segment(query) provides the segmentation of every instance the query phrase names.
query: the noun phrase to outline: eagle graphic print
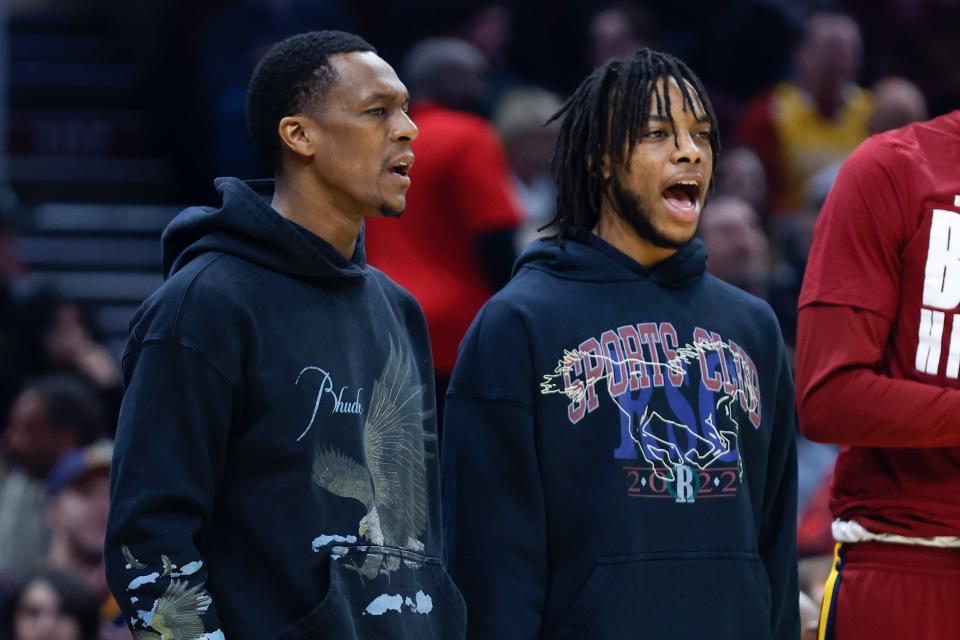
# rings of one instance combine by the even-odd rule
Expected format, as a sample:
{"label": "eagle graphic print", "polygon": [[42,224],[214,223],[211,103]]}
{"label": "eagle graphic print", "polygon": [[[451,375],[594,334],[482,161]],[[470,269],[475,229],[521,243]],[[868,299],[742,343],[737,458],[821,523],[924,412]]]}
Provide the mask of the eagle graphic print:
{"label": "eagle graphic print", "polygon": [[[365,465],[337,450],[320,444],[313,466],[313,480],[318,486],[335,495],[360,501],[367,512],[358,523],[357,534],[364,544],[405,549],[419,554],[424,551],[423,536],[428,519],[425,440],[437,438],[435,434],[425,432],[422,426],[431,413],[423,409],[423,387],[414,377],[416,370],[410,358],[391,342],[389,356],[382,373],[375,382],[363,426],[362,442]],[[400,555],[369,554],[361,566],[351,567],[367,578],[387,575],[399,569]]]}

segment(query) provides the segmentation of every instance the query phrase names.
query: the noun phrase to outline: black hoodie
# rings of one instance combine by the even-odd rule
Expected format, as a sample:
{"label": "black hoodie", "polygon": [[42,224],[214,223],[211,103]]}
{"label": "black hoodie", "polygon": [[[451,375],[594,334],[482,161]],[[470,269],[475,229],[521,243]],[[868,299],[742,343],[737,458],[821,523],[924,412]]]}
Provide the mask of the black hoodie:
{"label": "black hoodie", "polygon": [[447,398],[443,452],[445,562],[469,605],[469,639],[552,640],[642,638],[792,640],[799,636],[795,529],[796,467],[793,386],[777,321],[766,304],[705,273],[706,251],[697,239],[651,270],[643,267],[594,235],[533,243],[518,261],[513,280],[482,309],[462,343]]}
{"label": "black hoodie", "polygon": [[132,628],[147,637],[252,639],[462,638],[465,614],[461,597],[438,563],[440,542],[433,384],[427,333],[422,312],[411,296],[365,262],[361,237],[352,260],[346,260],[323,240],[280,216],[268,205],[272,184],[218,179],[223,207],[185,209],[163,234],[164,285],[145,302],[133,320],[123,363],[126,390],[120,416],[111,481],[111,509],[105,551],[108,581]]}

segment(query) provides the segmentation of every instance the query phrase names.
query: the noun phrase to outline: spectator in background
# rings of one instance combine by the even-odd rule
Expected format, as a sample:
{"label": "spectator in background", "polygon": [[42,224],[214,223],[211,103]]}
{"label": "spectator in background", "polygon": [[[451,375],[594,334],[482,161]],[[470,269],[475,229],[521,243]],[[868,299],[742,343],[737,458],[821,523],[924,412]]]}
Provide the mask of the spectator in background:
{"label": "spectator in background", "polygon": [[17,584],[5,594],[0,610],[0,639],[5,640],[96,640],[99,626],[99,607],[96,597],[75,580],[60,571],[44,569],[31,574]]}
{"label": "spectator in background", "polygon": [[748,202],[735,196],[719,195],[710,200],[704,209],[699,230],[700,236],[706,247],[708,258],[707,265],[710,272],[721,279],[768,302],[776,314],[786,344],[790,353],[795,342],[796,328],[796,305],[802,273],[795,273],[788,266],[775,265],[771,257],[770,242],[762,227],[760,218],[755,208]]}
{"label": "spectator in background", "polygon": [[872,88],[874,107],[868,126],[870,134],[876,134],[893,129],[900,128],[912,123],[926,120],[928,116],[926,100],[923,94],[915,84],[904,78],[898,77],[885,77],[875,83]]}
{"label": "spectator in background", "polygon": [[588,28],[588,62],[590,70],[600,67],[610,60],[631,55],[643,47],[657,48],[659,43],[656,34],[658,30],[655,16],[645,6],[620,3],[606,6],[600,9],[591,17]]}
{"label": "spectator in background", "polygon": [[104,406],[106,423],[114,429],[122,391],[118,364],[108,350],[99,340],[99,333],[89,313],[80,303],[65,298],[52,287],[41,285],[30,290],[17,300],[15,312],[18,366],[22,376],[40,376],[56,373],[78,374],[92,384],[101,395]]}
{"label": "spectator in background", "polygon": [[851,18],[839,13],[821,12],[813,14],[807,21],[794,55],[795,79],[778,84],[752,101],[747,107],[739,123],[738,134],[739,140],[754,149],[760,157],[767,173],[772,211],[777,214],[784,214],[811,204],[803,198],[807,182],[822,168],[846,157],[868,134],[867,126],[872,110],[870,93],[855,84],[861,63],[862,40],[859,28]]}
{"label": "spectator in background", "polygon": [[764,228],[768,230],[769,212],[769,204],[766,174],[760,159],[754,151],[747,147],[740,147],[724,150],[722,167],[719,168],[716,180],[716,191],[718,195],[727,195],[741,199],[750,204],[760,217]]}
{"label": "spectator in background", "polygon": [[523,246],[537,235],[537,229],[544,226],[554,217],[556,202],[556,190],[554,181],[550,173],[550,163],[559,127],[559,122],[545,123],[561,108],[562,103],[558,96],[544,89],[530,87],[514,90],[505,95],[498,105],[494,117],[494,122],[503,140],[513,173],[513,184],[520,197],[525,216],[523,232],[518,235],[518,246]]}
{"label": "spectator in background", "polygon": [[[872,89],[873,95],[873,110],[868,125],[868,133],[872,135],[927,119],[926,100],[916,85],[905,79],[896,77],[888,77],[877,82]],[[814,213],[822,207],[839,173],[843,162],[842,158],[827,164],[808,180],[805,189],[805,201]],[[809,249],[809,242],[803,254],[804,260]]]}
{"label": "spectator in background", "polygon": [[48,498],[47,517],[50,529],[50,544],[45,563],[49,567],[65,572],[83,584],[104,603],[102,609],[109,623],[121,613],[107,587],[103,558],[103,549],[109,505],[109,472],[113,448],[111,442],[105,441],[90,446],[65,452],[51,472],[48,484]]}
{"label": "spectator in background", "polygon": [[102,412],[98,396],[82,380],[61,375],[44,378],[26,387],[14,402],[2,441],[2,448],[8,471],[0,483],[0,576],[26,568],[43,557],[48,548],[49,532],[44,516],[47,496],[47,479],[60,457],[69,450],[92,443],[103,433]]}
{"label": "spectator in background", "polygon": [[486,60],[476,48],[460,39],[428,39],[413,47],[405,64],[405,78],[413,98],[410,112],[420,131],[412,146],[416,156],[406,210],[401,219],[366,219],[366,245],[369,261],[409,291],[420,303],[427,318],[436,373],[438,420],[442,417],[443,398],[456,357],[458,344],[483,303],[509,279],[515,255],[514,234],[522,216],[519,199],[511,183],[509,162],[500,139],[490,122],[462,110],[484,95]]}
{"label": "spectator in background", "polygon": [[486,2],[482,0],[468,10],[445,32],[450,36],[470,44],[482,55],[486,65],[485,76],[485,91],[474,98],[471,104],[476,113],[488,118],[494,106],[506,92],[523,83],[521,79],[511,68],[508,53],[513,37],[513,12],[506,2]]}
{"label": "spectator in background", "polygon": [[700,236],[707,250],[709,271],[719,278],[763,299],[767,299],[771,276],[769,244],[756,211],[748,202],[733,196],[720,195],[712,199],[704,209],[699,230]]}

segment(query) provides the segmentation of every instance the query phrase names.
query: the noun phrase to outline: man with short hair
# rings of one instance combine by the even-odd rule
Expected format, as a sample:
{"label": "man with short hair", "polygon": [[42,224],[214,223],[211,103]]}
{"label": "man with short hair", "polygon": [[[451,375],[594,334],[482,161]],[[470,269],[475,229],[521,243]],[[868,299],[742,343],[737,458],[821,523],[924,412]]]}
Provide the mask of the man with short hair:
{"label": "man with short hair", "polygon": [[163,233],[164,285],[146,301],[133,320],[123,364],[126,385],[112,470],[111,510],[105,551],[109,583],[135,633],[144,638],[317,639],[444,639],[462,637],[465,614],[461,597],[439,565],[439,498],[432,370],[424,316],[411,296],[366,263],[362,235],[365,217],[402,214],[417,128],[407,115],[408,94],[392,68],[364,40],[351,34],[329,31],[300,34],[273,46],[254,71],[248,92],[248,117],[253,138],[275,167],[276,183],[218,179],[222,207],[186,209]]}
{"label": "man with short hair", "polygon": [[586,79],[558,113],[562,121],[553,167],[558,186],[557,238],[532,243],[518,261],[512,281],[484,307],[463,341],[448,395],[443,452],[445,559],[470,608],[468,637],[475,639],[585,638],[610,640],[638,633],[650,638],[795,639],[799,636],[795,529],[796,481],[793,386],[777,321],[766,304],[704,272],[706,252],[694,233],[713,175],[718,145],[716,119],[700,81],[680,60],[645,48],[632,57],[611,61]]}
{"label": "man with short hair", "polygon": [[487,63],[480,51],[469,43],[453,38],[431,38],[416,44],[406,58],[405,73],[413,95],[412,113],[422,133],[414,145],[418,159],[404,220],[375,220],[366,228],[369,260],[417,297],[428,320],[437,386],[438,406],[442,414],[443,397],[455,362],[457,347],[476,313],[491,295],[508,281],[515,256],[514,232],[520,221],[520,201],[511,183],[509,163],[502,142],[489,121],[468,111],[480,101],[487,89],[484,79]]}

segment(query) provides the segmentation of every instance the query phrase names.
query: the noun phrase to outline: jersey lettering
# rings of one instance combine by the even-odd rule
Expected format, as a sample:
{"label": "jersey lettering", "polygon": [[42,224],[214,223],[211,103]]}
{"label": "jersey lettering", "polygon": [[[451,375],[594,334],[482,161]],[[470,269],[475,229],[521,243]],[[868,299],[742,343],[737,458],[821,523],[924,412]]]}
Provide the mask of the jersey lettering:
{"label": "jersey lettering", "polygon": [[925,280],[923,294],[923,305],[931,308],[950,310],[960,306],[960,214],[946,210],[936,209],[933,215],[925,273]]}
{"label": "jersey lettering", "polygon": [[[933,212],[923,290],[923,305],[921,309],[915,367],[921,373],[937,376],[940,372],[940,361],[943,348],[944,325],[947,314],[939,310],[952,310],[960,306],[960,213],[936,208]],[[960,375],[960,315],[953,315],[949,340],[949,349],[946,367],[946,376],[955,379]],[[956,196],[955,203],[960,203],[960,196]]]}

